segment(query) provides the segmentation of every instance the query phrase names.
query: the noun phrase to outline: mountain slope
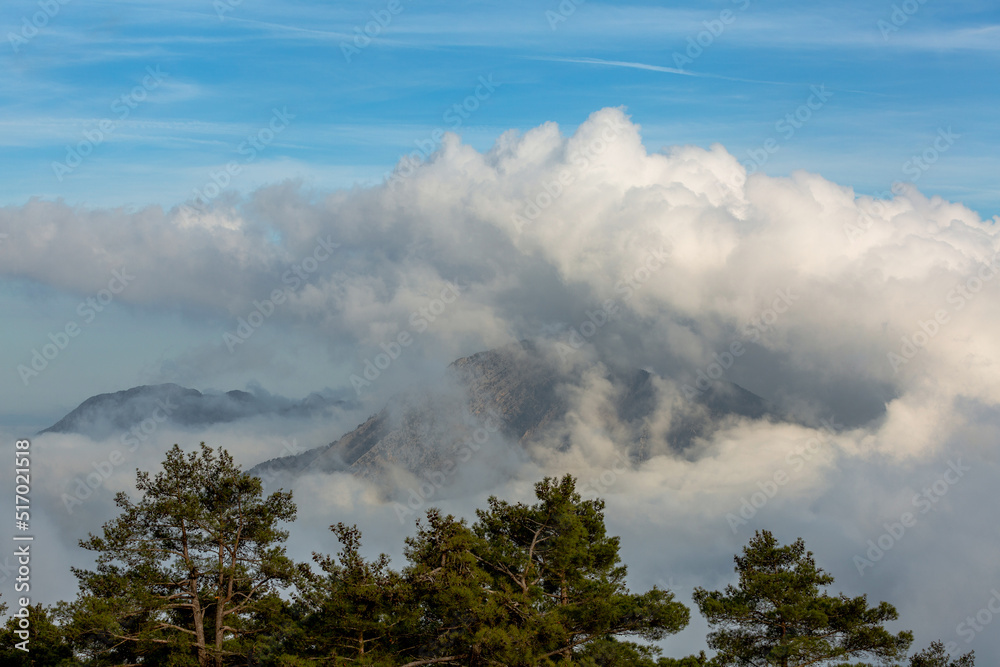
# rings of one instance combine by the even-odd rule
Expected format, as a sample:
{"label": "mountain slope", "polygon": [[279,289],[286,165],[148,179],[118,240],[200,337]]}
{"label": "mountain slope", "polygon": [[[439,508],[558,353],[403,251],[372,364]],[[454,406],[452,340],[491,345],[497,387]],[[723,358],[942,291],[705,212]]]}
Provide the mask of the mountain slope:
{"label": "mountain slope", "polygon": [[183,427],[205,427],[214,424],[232,422],[260,415],[270,414],[287,417],[306,417],[322,415],[328,409],[340,402],[315,394],[297,402],[273,396],[253,394],[243,391],[231,391],[224,394],[204,394],[200,391],[172,384],[138,386],[127,390],[90,397],[67,415],[40,433],[79,433],[95,439],[102,439],[124,433],[147,420]]}
{"label": "mountain slope", "polygon": [[[400,467],[414,473],[438,468],[485,432],[495,447],[502,443],[519,445],[525,452],[538,445],[565,449],[572,444],[563,426],[572,408],[570,394],[585,381],[580,371],[562,371],[531,342],[525,342],[479,353],[452,362],[444,384],[397,395],[382,410],[334,442],[297,455],[264,462],[249,471],[255,474],[296,474],[306,470],[347,471],[368,479],[380,480],[390,467]],[[607,417],[613,423],[623,425],[631,435],[629,442],[623,442],[635,459],[647,458],[652,449],[647,421],[659,404],[658,390],[652,374],[642,369],[608,370],[602,379],[615,389]],[[700,400],[688,410],[678,410],[666,436],[667,446],[680,453],[727,414],[759,418],[771,412],[763,399],[736,385],[722,384],[704,393]]]}

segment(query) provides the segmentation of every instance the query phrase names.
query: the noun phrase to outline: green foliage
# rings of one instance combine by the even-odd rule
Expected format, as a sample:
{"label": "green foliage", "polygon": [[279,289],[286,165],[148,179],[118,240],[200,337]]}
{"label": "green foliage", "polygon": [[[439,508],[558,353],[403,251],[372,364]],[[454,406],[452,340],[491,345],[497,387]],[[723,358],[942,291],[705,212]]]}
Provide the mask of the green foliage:
{"label": "green foliage", "polygon": [[477,510],[478,521],[473,530],[480,541],[478,559],[491,580],[491,585],[517,614],[510,619],[526,634],[530,648],[522,658],[530,660],[559,658],[569,662],[576,648],[605,637],[633,636],[656,641],[687,626],[689,616],[688,608],[673,599],[672,593],[655,588],[643,594],[630,594],[624,582],[627,569],[619,560],[619,538],[606,535],[602,500],[583,501],[575,489],[575,480],[568,475],[559,480],[547,478],[535,485],[536,505],[510,504],[491,496],[488,510]]}
{"label": "green foliage", "polygon": [[[491,497],[473,524],[430,508],[405,547],[406,567],[396,572],[385,554],[368,561],[362,555],[361,530],[341,523],[331,526],[342,547],[335,557],[313,553],[314,566],[291,563],[283,547],[288,532],[278,526],[296,518],[290,492],[263,497],[260,481],[242,472],[227,452],[202,446],[188,455],[174,445],[157,476],[138,472],[138,501],[119,493],[120,515],[80,545],[96,554],[95,570],[73,569],[81,587],[76,601],[31,608],[30,655],[16,649],[18,621],[11,618],[0,632],[0,664],[53,667],[96,667],[145,664],[169,667],[307,667],[419,667],[426,665],[474,667],[744,667],[825,665],[871,667],[851,660],[865,658],[898,665],[913,639],[908,631],[892,635],[882,627],[898,615],[888,602],[869,608],[865,597],[830,596],[823,591],[834,579],[817,566],[801,540],[782,547],[768,531],[759,532],[735,559],[739,581],[720,592],[696,588],[694,598],[712,630],[707,639],[717,656],[660,657],[660,648],[648,645],[686,627],[690,611],[667,590],[629,591],[618,538],[606,534],[603,500],[582,500],[572,477],[546,478],[535,485],[535,504],[512,503]],[[939,641],[909,658],[908,667],[975,667],[972,652],[951,660]],[[290,599],[280,597],[279,589],[294,586]]]}
{"label": "green foliage", "polygon": [[632,642],[623,642],[610,637],[596,640],[574,655],[573,664],[585,667],[658,667],[659,663],[654,658],[660,653],[659,648],[640,645]]}
{"label": "green foliage", "polygon": [[389,557],[383,554],[373,562],[366,562],[360,554],[361,534],[357,527],[339,523],[331,527],[344,547],[335,558],[313,553],[324,575],[317,575],[305,567],[297,601],[304,614],[293,642],[297,655],[326,660],[326,664],[376,665],[397,663],[391,661],[398,650],[412,640],[417,613],[413,606],[412,593],[402,576],[389,568]]}
{"label": "green foliage", "polygon": [[911,657],[909,667],[974,667],[975,663],[974,656],[974,652],[969,652],[954,660],[950,660],[943,643],[936,640],[926,649],[916,654]]}
{"label": "green foliage", "polygon": [[[473,526],[432,509],[406,546],[407,567],[399,575],[390,570],[385,555],[370,564],[359,557],[360,533],[341,524],[333,527],[344,547],[338,559],[316,556],[325,576],[309,576],[309,591],[299,599],[309,610],[305,620],[307,640],[296,639],[297,654],[330,661],[350,660],[352,664],[541,666],[584,661],[580,664],[632,664],[627,661],[608,662],[611,650],[630,656],[649,654],[643,647],[610,640],[621,635],[656,640],[681,629],[688,622],[688,610],[668,592],[656,589],[640,594],[630,593],[624,585],[625,567],[620,563],[618,538],[606,536],[602,501],[583,501],[576,492],[572,476],[561,480],[547,479],[535,486],[538,503],[530,506],[489,499],[489,509],[477,512],[478,520]],[[589,647],[603,641],[601,650]]]}
{"label": "green foliage", "polygon": [[260,480],[243,473],[226,451],[215,452],[202,443],[200,453],[184,454],[176,444],[168,453],[161,472],[152,479],[148,473],[138,472],[137,488],[143,495],[137,503],[121,492],[115,499],[122,515],[104,526],[102,535],[81,541],[81,547],[97,553],[97,570],[73,569],[81,588],[78,599],[65,610],[70,622],[67,632],[78,650],[96,665],[140,662],[180,667],[190,665],[221,667],[230,664],[244,664],[259,635],[263,635],[284,604],[275,590],[292,582],[296,570],[281,546],[288,533],[277,528],[278,522],[295,520],[295,509],[290,493],[275,493],[263,499]]}
{"label": "green foliage", "polygon": [[575,490],[575,480],[568,475],[561,480],[547,478],[536,485],[536,505],[510,504],[491,496],[488,510],[477,510],[478,521],[470,528],[463,522],[430,510],[427,524],[408,542],[407,557],[411,563],[405,572],[422,610],[422,646],[430,649],[421,660],[452,658],[445,664],[526,666],[570,663],[593,642],[627,635],[655,641],[686,626],[689,611],[668,592],[656,589],[640,594],[630,593],[624,583],[626,568],[620,563],[618,538],[606,536],[602,501],[583,501]]}
{"label": "green foliage", "polygon": [[[63,629],[55,623],[53,611],[39,603],[29,607],[28,624],[27,652],[15,647],[24,640],[14,632],[22,629],[19,624],[19,619],[11,617],[0,632],[0,665],[7,667],[73,667],[81,664],[73,656],[72,648],[65,639]],[[0,611],[5,607],[1,604]]]}
{"label": "green foliage", "polygon": [[708,659],[702,650],[698,656],[691,655],[680,659],[662,658],[656,663],[656,667],[714,667],[718,664],[713,660]]}
{"label": "green foliage", "polygon": [[676,659],[661,657],[657,658],[660,652],[659,647],[619,641],[613,638],[604,638],[587,645],[585,649],[574,656],[573,664],[585,667],[708,667],[712,664],[702,651],[699,655]]}
{"label": "green foliage", "polygon": [[739,579],[738,586],[728,585],[724,592],[696,589],[693,598],[713,629],[708,638],[709,646],[719,652],[715,659],[719,665],[774,665],[785,667],[822,664],[864,655],[885,661],[902,658],[913,639],[911,633],[890,634],[881,625],[897,618],[897,611],[885,601],[874,607],[868,607],[865,596],[855,598],[827,596],[820,588],[833,583],[833,577],[818,567],[800,539],[788,546],[781,546],[769,531],[759,531],[735,561]]}
{"label": "green foliage", "polygon": [[489,664],[500,656],[515,654],[526,640],[523,630],[510,622],[519,614],[518,601],[500,595],[494,590],[491,578],[483,568],[476,554],[483,549],[480,541],[464,522],[449,516],[442,516],[437,509],[427,511],[426,524],[418,524],[418,534],[406,540],[405,556],[409,562],[403,573],[413,593],[414,602],[419,611],[417,649],[409,653],[414,662],[454,657],[452,664]]}

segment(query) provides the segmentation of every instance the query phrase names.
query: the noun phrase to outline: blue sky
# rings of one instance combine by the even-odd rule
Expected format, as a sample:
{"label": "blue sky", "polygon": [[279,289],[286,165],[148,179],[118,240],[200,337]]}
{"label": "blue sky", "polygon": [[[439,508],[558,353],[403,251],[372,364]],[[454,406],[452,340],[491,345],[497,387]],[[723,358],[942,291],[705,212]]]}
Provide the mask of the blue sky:
{"label": "blue sky", "polygon": [[[229,160],[247,160],[238,147],[268,124],[274,108],[287,110],[295,119],[228,184],[241,193],[291,176],[321,190],[379,182],[396,161],[439,128],[452,129],[445,112],[474,94],[482,76],[501,84],[456,128],[464,140],[482,151],[508,128],[528,129],[550,120],[571,131],[596,109],[623,105],[640,126],[647,148],[719,142],[743,161],[773,136],[779,144],[762,169],[773,175],[804,168],[864,193],[886,192],[894,181],[918,179],[922,191],[961,201],[988,218],[1000,212],[1000,127],[995,120],[999,106],[1000,9],[992,2],[833,3],[747,2],[679,3],[669,8],[650,3],[553,2],[399,2],[393,15],[387,1],[354,3],[193,1],[69,2],[55,6],[36,34],[24,25],[41,11],[37,2],[5,2],[0,21],[4,42],[0,51],[0,204],[21,204],[33,196],[92,206],[175,205],[193,197]],[[774,125],[809,99],[811,86],[826,86],[833,96],[790,136],[777,132]],[[76,168],[59,179],[53,167],[106,119],[114,126]],[[931,147],[939,129],[951,128],[959,137],[927,170],[905,171],[907,161]],[[343,49],[374,16],[381,11],[392,18],[348,63]],[[149,67],[166,74],[121,119],[121,97],[141,85]],[[658,70],[680,64],[687,74]],[[689,45],[701,38],[702,52]]]}

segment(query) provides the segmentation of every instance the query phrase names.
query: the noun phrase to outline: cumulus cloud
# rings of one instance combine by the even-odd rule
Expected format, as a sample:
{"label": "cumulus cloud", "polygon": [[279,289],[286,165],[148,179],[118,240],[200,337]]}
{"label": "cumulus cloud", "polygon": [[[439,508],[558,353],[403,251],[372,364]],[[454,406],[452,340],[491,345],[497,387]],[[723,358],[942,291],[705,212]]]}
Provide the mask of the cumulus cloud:
{"label": "cumulus cloud", "polygon": [[[438,502],[461,514],[491,491],[529,499],[531,481],[542,475],[573,471],[594,495],[607,495],[613,528],[622,533],[638,586],[675,577],[712,586],[728,577],[729,559],[758,527],[776,527],[785,541],[801,534],[848,589],[895,601],[908,613],[928,598],[928,572],[951,582],[934,584],[943,611],[910,616],[926,638],[954,639],[954,625],[979,609],[978,593],[1000,582],[996,565],[976,555],[999,546],[982,524],[997,475],[995,450],[1000,402],[1000,234],[996,220],[982,220],[969,208],[905,187],[891,200],[877,200],[808,172],[778,178],[747,171],[723,146],[682,146],[650,153],[624,109],[602,109],[568,136],[553,123],[500,135],[492,149],[480,153],[450,134],[426,164],[403,159],[383,186],[322,194],[285,182],[203,212],[189,209],[91,210],[40,200],[0,210],[0,274],[87,296],[106,287],[113,270],[127,267],[137,278],[119,297],[126,307],[168,309],[215,318],[231,329],[278,289],[286,297],[266,315],[277,331],[304,331],[327,356],[334,388],[347,388],[379,354],[388,355],[363,397],[377,408],[397,387],[436,372],[455,357],[525,338],[546,340],[552,360],[584,369],[561,391],[572,416],[552,427],[530,459],[511,462],[512,478],[492,478],[484,488],[473,465]],[[682,454],[654,444],[643,461],[622,460],[623,443],[639,431],[612,410],[620,392],[604,371],[611,366],[655,371],[657,406],[640,427],[655,440],[700,409],[691,399],[722,378],[770,400],[780,418],[733,417],[719,422]],[[299,484],[309,524],[332,523],[346,515],[372,527],[375,548],[389,550],[410,527],[399,527],[392,505],[354,477],[309,475]],[[920,511],[911,498],[958,457],[977,464],[872,569],[859,574],[852,559],[905,511]],[[269,451],[253,433],[218,430],[210,435],[254,464]],[[170,364],[211,371],[213,357],[236,363],[221,342],[179,354]],[[59,456],[90,447],[49,436]],[[948,574],[964,566],[976,582],[964,583]],[[328,442],[353,426],[328,427]],[[982,635],[975,647],[1000,654]],[[945,554],[949,541],[962,546],[963,554]]]}
{"label": "cumulus cloud", "polygon": [[[601,333],[589,342],[669,375],[703,369],[737,340],[749,350],[743,362],[758,358],[781,370],[780,382],[758,384],[757,390],[777,397],[783,386],[809,385],[813,401],[849,404],[858,383],[881,388],[877,395],[946,406],[955,395],[995,403],[1000,392],[990,367],[999,353],[990,325],[998,316],[996,272],[1000,247],[996,227],[960,205],[925,197],[911,187],[890,202],[855,196],[852,189],[800,171],[787,178],[751,175],[719,144],[707,150],[689,145],[651,154],[642,144],[639,129],[619,108],[596,112],[568,138],[552,122],[524,133],[506,132],[489,152],[479,153],[450,134],[432,160],[416,167],[404,160],[385,186],[320,196],[287,183],[263,189],[246,202],[202,212],[183,207],[139,211],[74,209],[59,202],[37,201],[0,210],[0,224],[9,238],[0,248],[2,274],[46,283],[67,291],[90,295],[106,287],[116,268],[127,267],[137,278],[119,297],[122,303],[193,310],[235,322],[280,289],[289,297],[269,318],[301,323],[328,339],[333,358],[345,362],[408,329],[430,330],[437,352],[446,356],[571,328],[606,301],[615,300],[629,326]],[[466,286],[457,304],[436,315],[425,312],[450,282]],[[320,241],[338,245],[323,262],[312,259]],[[646,266],[654,250],[667,256],[652,273]],[[927,376],[935,386],[919,388]]]}

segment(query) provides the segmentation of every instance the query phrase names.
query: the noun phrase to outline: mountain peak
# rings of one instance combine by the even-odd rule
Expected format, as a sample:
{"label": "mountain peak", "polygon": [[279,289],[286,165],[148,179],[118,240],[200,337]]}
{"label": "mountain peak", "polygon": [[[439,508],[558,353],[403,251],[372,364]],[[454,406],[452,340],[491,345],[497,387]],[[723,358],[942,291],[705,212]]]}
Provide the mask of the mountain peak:
{"label": "mountain peak", "polygon": [[39,433],[78,433],[98,440],[124,434],[136,425],[150,418],[178,427],[204,428],[213,424],[232,422],[256,416],[272,414],[278,416],[298,417],[320,415],[341,401],[323,398],[318,394],[313,394],[305,400],[298,402],[268,395],[260,395],[238,390],[229,391],[224,394],[208,394],[172,383],[144,385],[112,393],[101,394],[90,397],[60,420]]}
{"label": "mountain peak", "polygon": [[[522,341],[460,358],[449,364],[447,379],[441,386],[425,387],[393,396],[382,410],[336,441],[303,453],[263,463],[250,470],[256,474],[295,473],[308,469],[330,472],[347,471],[369,479],[382,479],[391,467],[401,467],[412,473],[441,468],[441,462],[455,457],[472,434],[492,424],[493,441],[519,447],[525,455],[536,446],[564,448],[571,445],[563,427],[572,408],[571,389],[585,382],[582,369],[565,370],[532,341]],[[614,389],[608,416],[631,434],[621,445],[634,458],[644,458],[651,453],[648,423],[659,403],[658,388],[652,373],[643,369],[605,370],[604,378]],[[686,411],[681,410],[666,437],[666,446],[678,452],[688,447],[694,439],[712,428],[712,421],[731,414],[760,418],[769,412],[765,401],[735,384],[708,391]]]}

